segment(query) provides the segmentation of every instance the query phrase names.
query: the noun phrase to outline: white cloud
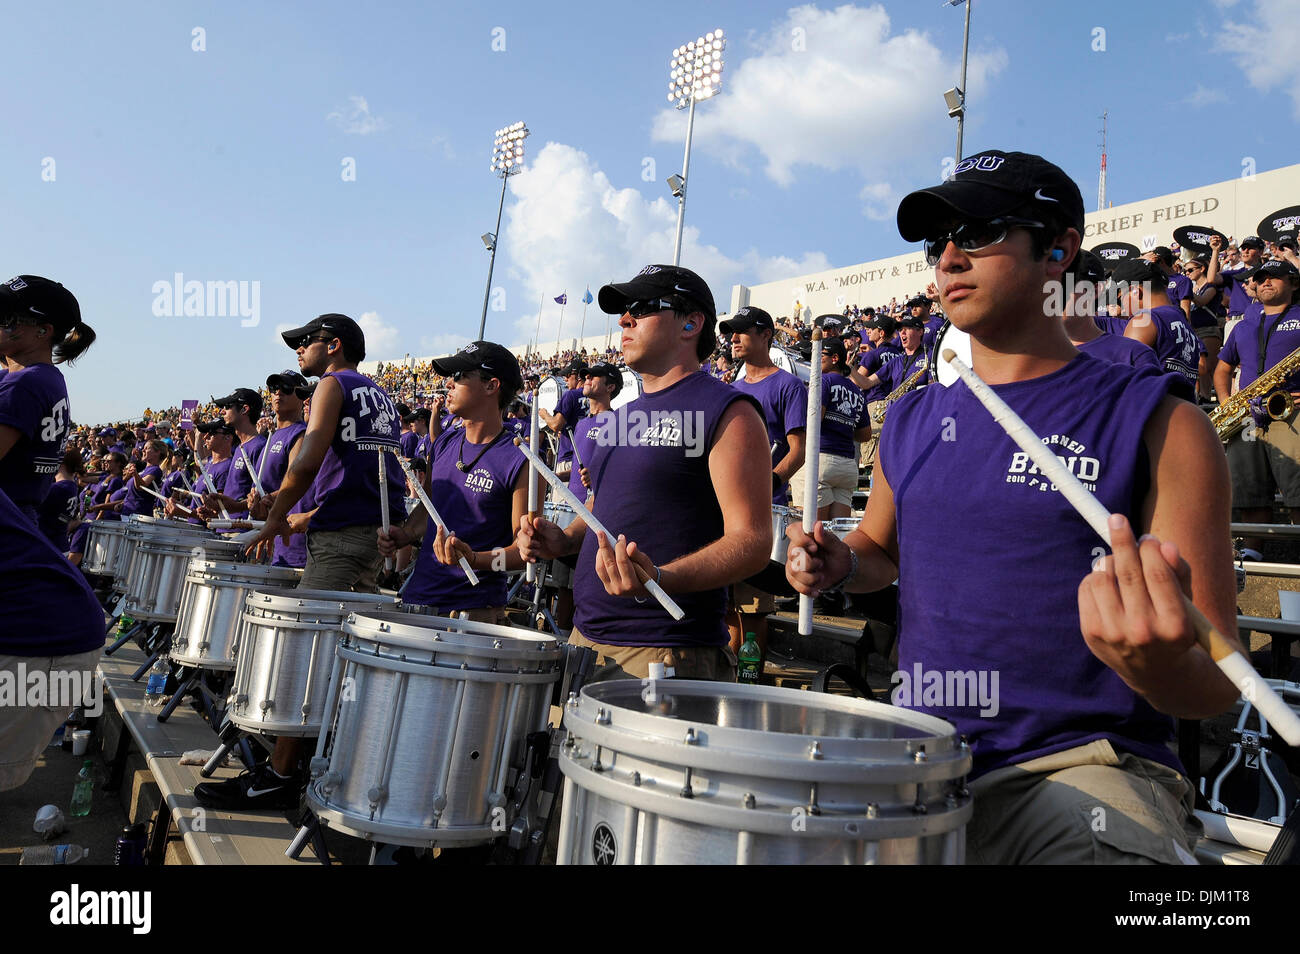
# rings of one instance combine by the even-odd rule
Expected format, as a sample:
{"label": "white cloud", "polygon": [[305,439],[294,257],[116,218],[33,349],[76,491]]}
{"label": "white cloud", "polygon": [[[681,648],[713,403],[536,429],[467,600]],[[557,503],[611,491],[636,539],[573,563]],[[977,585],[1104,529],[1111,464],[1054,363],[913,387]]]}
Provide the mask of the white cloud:
{"label": "white cloud", "polygon": [[346,134],[366,136],[387,129],[387,122],[381,117],[372,114],[367,101],[363,96],[353,95],[348,97],[348,103],[327,115],[326,119],[332,122]]}
{"label": "white cloud", "polygon": [[[914,167],[918,156],[929,155],[938,170],[942,156],[950,154],[951,124],[944,121],[943,90],[955,84],[959,74],[956,49],[951,60],[925,34],[910,30],[892,36],[890,20],[884,6],[858,7],[847,5],[829,11],[809,4],[792,9],[742,56],[735,39],[727,52],[722,94],[697,106],[695,145],[739,168],[754,151],[763,157],[767,176],[782,186],[793,183],[797,168],[805,165],[832,171],[855,169],[871,184],[886,182],[891,171]],[[991,52],[971,51],[967,85],[973,99],[1008,62],[1000,47]],[[657,141],[684,142],[685,112],[666,108],[656,117],[652,133]]]}
{"label": "white cloud", "polygon": [[470,334],[455,332],[441,333],[429,336],[421,336],[419,344],[419,356],[429,356],[436,357],[453,353],[472,340]]}
{"label": "white cloud", "polygon": [[[498,313],[489,312],[487,338],[510,345],[532,340],[537,326],[537,302],[543,300],[540,343],[553,349],[560,318],[560,307],[552,299],[566,291],[570,301],[564,310],[563,338],[577,337],[581,328],[582,294],[589,285],[594,296],[603,283],[628,280],[646,264],[671,262],[676,219],[676,204],[660,196],[650,201],[634,188],[617,188],[585,153],[567,145],[552,142],[543,147],[522,173],[512,179],[501,253],[510,276],[524,285],[525,305],[512,302],[513,328],[506,328]],[[831,268],[822,252],[805,252],[800,258],[763,256],[755,247],[730,254],[702,241],[699,230],[690,224],[689,206],[681,262],[708,280],[719,312],[729,310],[731,285],[738,283],[754,284]],[[606,317],[594,303],[587,308],[586,336],[605,332]]]}
{"label": "white cloud", "polygon": [[863,201],[863,214],[874,220],[880,221],[892,219],[898,204],[899,198],[893,188],[887,183],[869,183],[860,190],[858,198]]}
{"label": "white cloud", "polygon": [[450,160],[456,160],[456,154],[452,146],[450,141],[447,137],[439,135],[432,138],[432,144],[440,149],[444,158]]}
{"label": "white cloud", "polygon": [[365,336],[365,347],[367,358],[372,360],[404,353],[400,344],[401,335],[398,329],[386,323],[377,312],[364,312],[357,321]]}
{"label": "white cloud", "polygon": [[1221,103],[1226,103],[1228,99],[1227,95],[1222,90],[1214,88],[1208,88],[1198,82],[1192,91],[1180,101],[1184,104],[1197,107]]}
{"label": "white cloud", "polygon": [[1251,5],[1223,21],[1215,45],[1216,51],[1229,53],[1254,88],[1267,93],[1279,87],[1292,98],[1294,115],[1300,119],[1300,61],[1293,52],[1300,48],[1300,18],[1296,17],[1295,0],[1255,0]]}

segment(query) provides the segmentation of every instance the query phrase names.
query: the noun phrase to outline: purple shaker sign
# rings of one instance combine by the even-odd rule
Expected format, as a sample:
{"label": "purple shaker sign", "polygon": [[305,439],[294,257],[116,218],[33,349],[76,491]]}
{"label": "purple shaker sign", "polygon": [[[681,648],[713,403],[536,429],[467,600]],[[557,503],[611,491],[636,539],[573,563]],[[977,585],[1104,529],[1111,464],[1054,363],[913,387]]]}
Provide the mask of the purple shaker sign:
{"label": "purple shaker sign", "polygon": [[181,429],[188,430],[193,428],[193,417],[198,405],[198,400],[183,400],[181,406],[181,417],[179,426]]}

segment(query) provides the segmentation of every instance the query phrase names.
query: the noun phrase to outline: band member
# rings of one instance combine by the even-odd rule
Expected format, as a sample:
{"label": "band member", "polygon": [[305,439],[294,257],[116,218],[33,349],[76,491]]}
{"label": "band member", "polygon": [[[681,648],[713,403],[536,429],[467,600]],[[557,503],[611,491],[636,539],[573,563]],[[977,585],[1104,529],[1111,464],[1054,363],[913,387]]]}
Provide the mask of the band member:
{"label": "band member", "polygon": [[557,435],[558,440],[555,471],[560,476],[569,476],[573,455],[572,440],[569,433],[586,413],[583,403],[583,383],[587,370],[586,363],[575,357],[564,369],[566,391],[560,396],[554,414],[541,407],[538,412],[541,422]]}
{"label": "band member", "polygon": [[[236,441],[232,449],[232,459],[224,484],[217,484],[221,491],[220,502],[230,514],[243,514],[248,508],[247,497],[254,492],[254,471],[249,471],[249,466],[257,467],[266,438],[258,433],[256,423],[260,417],[263,403],[260,393],[253,389],[237,388],[230,394],[213,402],[222,412],[223,419],[235,432]],[[205,500],[205,506],[215,508],[217,500]]]}
{"label": "band member", "polygon": [[[744,363],[746,373],[732,382],[733,387],[754,399],[762,410],[771,447],[773,506],[789,505],[789,481],[804,464],[807,415],[807,388],[796,376],[777,367],[770,358],[774,323],[768,312],[753,306],[741,307],[729,320],[720,323],[719,330],[732,336],[732,354],[735,361]],[[768,628],[767,617],[775,608],[774,596],[745,583],[733,586],[728,617],[731,650],[738,653],[748,633],[752,632],[765,658]]]}
{"label": "band member", "polygon": [[419,441],[419,435],[414,431],[413,424],[412,409],[404,403],[398,402],[396,407],[403,425],[399,440],[402,456],[409,460],[415,455],[415,448]]}
{"label": "band member", "polygon": [[[39,507],[38,514],[38,526],[58,551],[66,554],[70,552],[69,534],[75,530],[80,517],[80,490],[78,478],[85,470],[79,451],[70,447],[64,451],[54,483]],[[80,552],[72,564],[79,565]]]}
{"label": "band member", "polygon": [[[507,591],[506,572],[523,567],[514,541],[515,529],[527,512],[527,462],[503,424],[502,413],[523,384],[517,360],[506,348],[491,342],[475,341],[448,358],[434,359],[435,372],[453,378],[447,396],[448,408],[465,422],[463,427],[445,430],[434,443],[429,479],[429,496],[451,533],[433,526],[423,505],[377,537],[379,550],[385,557],[418,540],[424,541],[412,575],[403,592],[403,603],[433,607],[439,615],[466,612],[476,622],[503,623]],[[478,586],[473,586],[458,563],[464,557],[478,576]]]}
{"label": "band member", "polygon": [[128,483],[121,513],[123,517],[139,514],[151,515],[159,501],[144,488],[159,494],[164,475],[160,465],[169,448],[162,441],[152,439],[145,442],[142,464]]}
{"label": "band member", "polygon": [[411,448],[411,458],[422,458],[428,461],[432,446],[432,439],[430,435],[430,425],[432,414],[429,408],[418,408],[407,415],[403,420],[410,425],[411,429],[408,433],[414,436],[415,440]]}
{"label": "band member", "polygon": [[1139,341],[1122,336],[1104,333],[1096,324],[1096,304],[1101,300],[1108,277],[1101,260],[1090,251],[1082,250],[1078,255],[1074,271],[1074,292],[1065,303],[1064,327],[1071,342],[1077,349],[1094,357],[1162,374],[1163,370],[1152,349]]}
{"label": "band member", "polygon": [[[646,678],[650,662],[664,662],[681,678],[731,679],[735,676],[724,619],[727,586],[757,573],[766,563],[772,546],[770,512],[771,481],[750,463],[770,454],[763,421],[751,398],[700,371],[701,362],[713,351],[715,312],[711,290],[696,273],[677,266],[650,265],[628,282],[603,286],[597,300],[607,314],[621,313],[621,344],[627,365],[642,376],[643,394],[616,411],[600,433],[587,465],[593,487],[593,512],[618,538],[588,532],[581,518],[563,530],[545,519],[521,520],[519,551],[530,561],[580,552],[575,577],[575,625],[568,641],[598,652],[597,678]],[[655,579],[682,607],[685,617],[675,622],[643,587],[645,579]]]}
{"label": "band member", "polygon": [[[870,348],[862,353],[849,377],[862,391],[869,411],[876,402],[883,401],[891,390],[877,376],[875,385],[868,385],[868,381],[886,365],[904,353],[903,347],[895,340],[896,324],[892,316],[872,313],[864,324]],[[868,468],[874,465],[879,436],[877,429],[863,445],[860,461],[861,467]]]}
{"label": "band member", "polygon": [[[365,355],[364,333],[352,318],[339,314],[324,314],[301,327],[281,333],[286,345],[296,350],[302,374],[321,378],[314,390],[309,424],[259,535],[249,547],[250,553],[267,547],[276,536],[289,543],[294,531],[288,513],[311,490],[317,502],[306,535],[307,560],[299,587],[306,590],[344,591],[353,589],[373,592],[381,562],[376,539],[381,525],[380,493],[388,493],[390,514],[403,513],[403,484],[400,466],[390,457],[387,468],[387,486],[379,487],[378,452],[398,453],[400,426],[393,401],[374,381],[356,370]],[[295,807],[306,779],[298,761],[306,750],[301,739],[278,738],[270,762],[220,783],[202,783],[194,789],[199,802],[210,807]]]}
{"label": "band member", "polygon": [[1141,259],[1132,259],[1117,266],[1111,277],[1119,288],[1118,300],[1122,314],[1130,319],[1124,336],[1141,342],[1154,350],[1158,361],[1164,370],[1181,375],[1186,381],[1190,390],[1194,395],[1198,379],[1198,357],[1203,348],[1180,308],[1170,303],[1166,279],[1157,265]]}
{"label": "band member", "polygon": [[104,611],[83,576],[0,489],[0,569],[5,581],[5,607],[0,616],[0,681],[12,697],[16,685],[20,699],[37,673],[43,676],[47,690],[41,704],[23,705],[10,701],[0,707],[0,792],[24,785],[53,734],[75,706],[92,701],[68,690],[88,691],[104,642]]}
{"label": "band member", "polygon": [[0,486],[12,503],[36,525],[37,509],[53,483],[71,420],[66,385],[57,364],[74,361],[95,341],[95,332],[82,321],[76,297],[59,283],[37,276],[21,275],[0,284],[0,412]]}
{"label": "band member", "polygon": [[[1262,398],[1252,403],[1253,423],[1229,439],[1226,450],[1232,481],[1232,505],[1235,515],[1243,522],[1272,523],[1274,494],[1279,491],[1295,522],[1300,509],[1300,435],[1294,413],[1282,420],[1271,420]],[[1296,306],[1300,275],[1291,263],[1276,260],[1263,263],[1253,275],[1261,311],[1247,314],[1233,329],[1219,355],[1215,373],[1215,386],[1221,405],[1229,399],[1232,370],[1240,367],[1240,388],[1244,390],[1300,347],[1300,307]],[[1281,389],[1290,393],[1293,400],[1300,400],[1300,372],[1289,374]]]}
{"label": "band member", "polygon": [[[852,496],[858,486],[857,443],[871,438],[872,428],[863,393],[846,375],[848,355],[842,340],[829,339],[822,342],[822,417],[819,455],[817,500],[818,518],[823,520],[850,516],[852,509]],[[796,506],[803,506],[803,474],[802,470],[792,483],[793,501]]]}
{"label": "band member", "polygon": [[[899,578],[899,672],[998,674],[997,706],[948,695],[940,705],[920,686],[895,701],[948,719],[973,745],[973,816],[966,830],[968,860],[975,863],[1180,862],[1194,842],[1193,790],[1170,748],[1174,717],[1202,718],[1224,710],[1237,698],[1236,688],[1198,646],[1182,598],[1183,589],[1235,645],[1235,594],[1228,527],[1227,472],[1213,429],[1197,407],[1167,394],[1171,380],[1081,355],[1072,347],[1060,322],[1044,322],[1049,290],[1073,263],[1085,224],[1079,188],[1060,169],[1037,156],[989,151],[964,159],[946,182],[903,198],[897,218],[904,239],[923,239],[949,320],[971,336],[974,370],[1061,456],[1109,509],[1113,555],[1097,560],[1095,532],[1038,473],[965,385],[924,389],[901,398],[884,421],[877,478],[860,527],[842,542],[818,524],[812,539],[793,526],[787,575],[800,591],[874,591]],[[989,532],[993,523],[1019,527],[1015,551],[998,545]],[[945,559],[943,585],[933,586],[933,560]],[[1107,824],[1090,825],[1100,807]]]}
{"label": "band member", "polygon": [[930,352],[925,340],[926,329],[922,320],[918,317],[908,316],[898,320],[896,325],[901,351],[898,357],[883,364],[877,372],[855,382],[866,394],[878,387],[882,389],[886,397],[919,371],[923,372],[916,383],[916,388],[928,384],[929,376],[927,369],[930,359]]}

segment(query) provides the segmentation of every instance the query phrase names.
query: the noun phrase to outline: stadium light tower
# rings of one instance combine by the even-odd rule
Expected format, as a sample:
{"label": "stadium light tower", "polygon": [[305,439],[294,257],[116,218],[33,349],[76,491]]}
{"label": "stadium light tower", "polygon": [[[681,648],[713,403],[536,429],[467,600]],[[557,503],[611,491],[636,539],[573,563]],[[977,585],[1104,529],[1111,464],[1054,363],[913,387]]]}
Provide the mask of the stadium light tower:
{"label": "stadium light tower", "polygon": [[957,121],[957,132],[955,161],[960,161],[962,157],[964,121],[966,105],[967,67],[970,25],[971,0],[946,0],[945,5],[954,6],[966,4],[961,73],[958,86],[944,93],[949,117],[955,117]]}
{"label": "stadium light tower", "polygon": [[494,142],[491,171],[502,178],[502,188],[495,231],[482,235],[485,247],[490,253],[490,264],[478,336],[478,340],[484,340],[486,318],[491,291],[491,284],[497,250],[499,246],[500,226],[508,177],[523,171],[524,139],[531,133],[522,121],[496,131]]}
{"label": "stadium light tower", "polygon": [[723,31],[718,29],[675,49],[670,62],[670,75],[668,101],[678,109],[689,109],[682,174],[669,177],[668,182],[673,195],[678,199],[678,214],[674,247],[673,264],[678,265],[680,261],[689,166],[696,101],[712,97],[721,89],[724,45]]}

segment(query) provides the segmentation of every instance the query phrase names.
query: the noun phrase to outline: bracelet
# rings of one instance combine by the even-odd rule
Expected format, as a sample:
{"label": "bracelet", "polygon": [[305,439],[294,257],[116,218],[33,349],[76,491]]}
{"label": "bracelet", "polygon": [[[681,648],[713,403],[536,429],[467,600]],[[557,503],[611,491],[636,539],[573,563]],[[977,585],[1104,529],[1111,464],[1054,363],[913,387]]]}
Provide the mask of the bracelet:
{"label": "bracelet", "polygon": [[858,566],[858,557],[855,551],[849,548],[850,558],[850,566],[847,574],[835,584],[820,591],[824,594],[842,592],[844,586],[850,582],[857,572]]}
{"label": "bracelet", "polygon": [[[662,568],[659,566],[655,566],[656,575],[654,583],[661,585],[662,575]],[[634,597],[635,603],[644,604],[650,598],[648,597]]]}

